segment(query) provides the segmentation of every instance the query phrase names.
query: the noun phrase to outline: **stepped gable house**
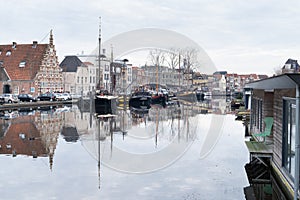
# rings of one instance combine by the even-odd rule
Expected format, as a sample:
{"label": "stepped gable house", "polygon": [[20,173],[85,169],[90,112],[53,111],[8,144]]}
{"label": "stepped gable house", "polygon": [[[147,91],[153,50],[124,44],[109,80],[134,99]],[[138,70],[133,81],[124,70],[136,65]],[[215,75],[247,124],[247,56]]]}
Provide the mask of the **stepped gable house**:
{"label": "stepped gable house", "polygon": [[41,93],[52,92],[59,92],[63,90],[62,85],[62,76],[61,71],[53,42],[52,29],[50,35],[49,44],[39,44],[35,41],[31,44],[18,44],[15,42],[9,45],[0,45],[0,93],[11,93],[16,94],[25,93],[29,93],[33,95],[37,95]]}

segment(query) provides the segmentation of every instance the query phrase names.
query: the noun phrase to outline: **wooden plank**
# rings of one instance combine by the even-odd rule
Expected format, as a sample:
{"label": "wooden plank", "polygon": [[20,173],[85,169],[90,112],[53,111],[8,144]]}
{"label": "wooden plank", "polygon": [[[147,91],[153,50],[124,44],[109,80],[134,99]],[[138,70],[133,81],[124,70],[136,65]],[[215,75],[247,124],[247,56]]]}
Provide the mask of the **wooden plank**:
{"label": "wooden plank", "polygon": [[253,153],[268,154],[272,154],[272,145],[267,145],[263,143],[255,141],[245,141],[247,147],[249,152],[251,153],[249,154]]}

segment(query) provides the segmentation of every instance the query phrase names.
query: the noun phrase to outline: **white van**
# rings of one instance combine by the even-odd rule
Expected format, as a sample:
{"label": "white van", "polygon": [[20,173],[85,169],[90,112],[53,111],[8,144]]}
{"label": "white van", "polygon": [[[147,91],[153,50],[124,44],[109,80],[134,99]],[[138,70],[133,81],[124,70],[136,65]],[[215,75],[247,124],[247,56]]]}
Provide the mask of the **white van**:
{"label": "white van", "polygon": [[2,97],[4,98],[4,102],[7,103],[18,103],[19,101],[18,96],[14,94],[10,94],[6,93],[1,95],[3,96]]}

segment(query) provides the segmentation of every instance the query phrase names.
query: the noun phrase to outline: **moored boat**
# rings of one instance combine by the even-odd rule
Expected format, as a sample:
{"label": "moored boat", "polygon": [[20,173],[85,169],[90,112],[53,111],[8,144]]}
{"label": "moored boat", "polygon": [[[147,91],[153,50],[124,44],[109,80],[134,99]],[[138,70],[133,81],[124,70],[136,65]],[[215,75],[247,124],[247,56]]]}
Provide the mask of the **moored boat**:
{"label": "moored boat", "polygon": [[166,96],[162,93],[158,92],[154,92],[153,94],[152,92],[151,100],[151,104],[160,104],[164,106],[166,105],[167,101],[167,96]]}
{"label": "moored boat", "polygon": [[107,90],[99,90],[101,91],[96,91],[95,98],[95,109],[96,113],[107,114],[112,114],[116,113],[117,101],[118,97],[116,96],[111,95]]}
{"label": "moored boat", "polygon": [[142,106],[150,107],[151,99],[151,94],[149,92],[145,91],[138,91],[134,92],[131,96],[129,100],[129,106],[137,107]]}

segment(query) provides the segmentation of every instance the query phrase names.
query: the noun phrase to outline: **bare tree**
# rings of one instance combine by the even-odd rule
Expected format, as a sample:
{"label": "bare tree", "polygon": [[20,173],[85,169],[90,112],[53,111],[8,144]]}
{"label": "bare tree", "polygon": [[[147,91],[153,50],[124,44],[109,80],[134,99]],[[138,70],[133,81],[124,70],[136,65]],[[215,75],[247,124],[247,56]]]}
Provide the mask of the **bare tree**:
{"label": "bare tree", "polygon": [[191,68],[196,67],[198,63],[198,59],[197,61],[198,55],[198,51],[197,49],[187,48],[183,50],[184,64],[185,70],[189,72]]}
{"label": "bare tree", "polygon": [[193,78],[190,76],[194,73],[192,72],[196,70],[194,69],[199,65],[198,60],[198,50],[193,48],[187,48],[183,50],[182,50],[184,69],[185,79],[187,80],[188,86],[189,84],[189,80]]}
{"label": "bare tree", "polygon": [[160,49],[153,49],[155,50],[151,50],[149,53],[149,56],[148,56],[152,64],[156,66],[162,66],[164,64],[165,60],[165,51],[164,51]]}
{"label": "bare tree", "polygon": [[282,68],[283,67],[279,66],[278,67],[273,69],[275,74],[275,75],[279,75],[282,74]]}
{"label": "bare tree", "polygon": [[158,85],[161,81],[159,80],[161,80],[160,73],[159,73],[161,70],[161,66],[164,64],[165,60],[165,51],[164,51],[160,49],[154,49],[149,52],[149,58],[151,62],[156,68],[156,90],[158,93]]}
{"label": "bare tree", "polygon": [[180,52],[181,51],[177,50],[171,48],[167,53],[166,51],[166,58],[165,60],[169,67],[173,70],[178,66],[180,61],[179,56],[180,56]]}

